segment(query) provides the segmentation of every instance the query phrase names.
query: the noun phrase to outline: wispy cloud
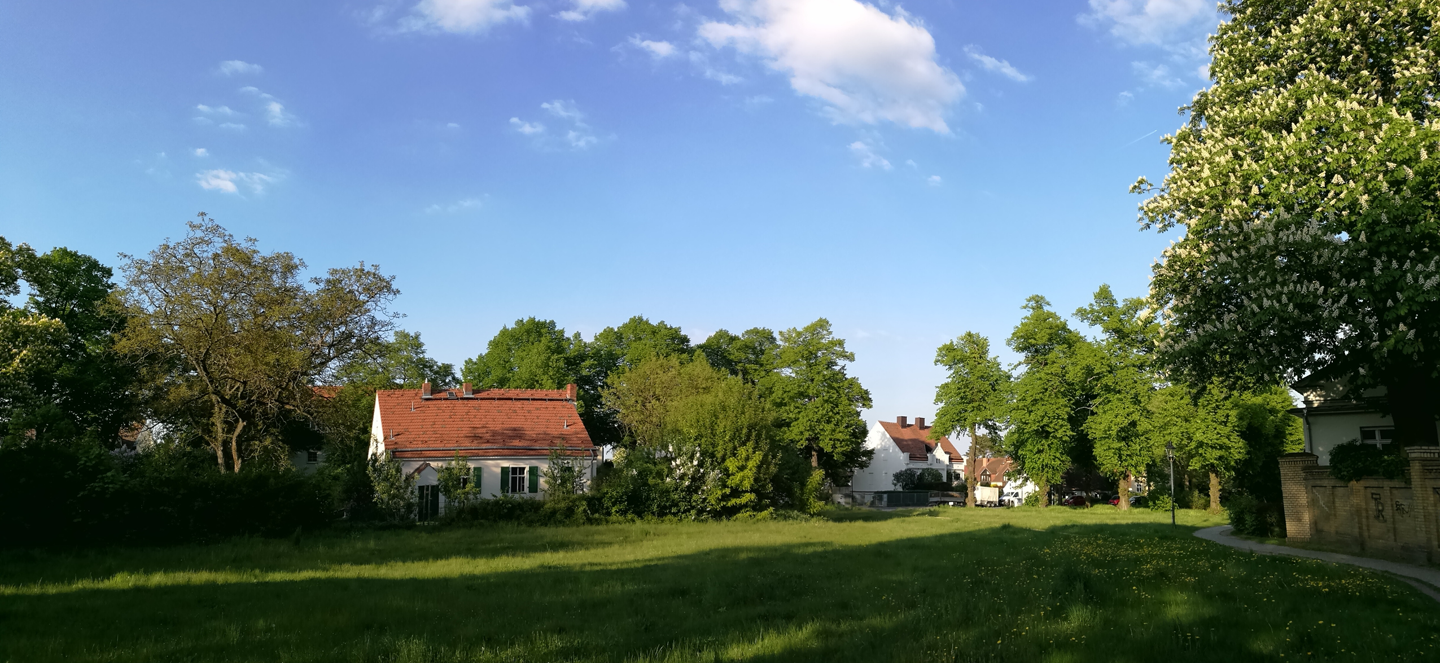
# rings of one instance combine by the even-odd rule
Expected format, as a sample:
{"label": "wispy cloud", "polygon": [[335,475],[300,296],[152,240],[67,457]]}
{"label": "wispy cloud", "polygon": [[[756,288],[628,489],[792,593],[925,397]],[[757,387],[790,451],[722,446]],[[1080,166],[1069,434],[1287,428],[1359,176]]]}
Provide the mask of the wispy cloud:
{"label": "wispy cloud", "polygon": [[931,186],[941,186],[943,182],[941,177],[937,175],[933,175],[928,177],[926,181]]}
{"label": "wispy cloud", "polygon": [[849,149],[856,157],[860,159],[860,165],[864,168],[879,168],[885,170],[891,170],[893,167],[889,161],[876,153],[870,145],[862,141],[855,141],[849,145]]}
{"label": "wispy cloud", "polygon": [[263,113],[268,124],[273,127],[284,128],[298,126],[299,122],[296,116],[286,110],[283,104],[272,95],[264,92],[253,86],[247,86],[240,89],[241,92],[255,96],[261,100]]}
{"label": "wispy cloud", "polygon": [[1215,3],[1211,0],[1089,0],[1090,12],[1079,17],[1080,22],[1090,26],[1108,28],[1109,33],[1128,45],[1166,45],[1174,40],[1176,35],[1208,18],[1215,19]]}
{"label": "wispy cloud", "polygon": [[617,11],[623,9],[627,6],[625,0],[571,0],[571,8],[560,12],[554,15],[556,18],[567,21],[583,21],[593,17],[596,13],[608,11]]}
{"label": "wispy cloud", "polygon": [[266,186],[278,181],[279,177],[275,175],[255,172],[240,172],[223,169],[212,169],[196,173],[196,180],[201,189],[232,194],[238,194],[242,188],[246,189],[255,194],[263,193]]}
{"label": "wispy cloud", "polygon": [[643,39],[638,35],[632,35],[627,41],[630,45],[646,52],[653,58],[657,60],[665,59],[676,55],[678,51],[675,45],[667,41],[656,41]]}
{"label": "wispy cloud", "polygon": [[259,65],[239,60],[229,60],[220,62],[217,68],[218,73],[226,76],[249,75],[257,75],[263,72],[263,68]]}
{"label": "wispy cloud", "polygon": [[196,157],[208,157],[209,155],[207,148],[195,148],[193,151],[193,155]]}
{"label": "wispy cloud", "polygon": [[483,206],[482,200],[477,198],[467,198],[448,204],[433,204],[424,209],[426,214],[453,214],[478,209]]}
{"label": "wispy cloud", "polygon": [[[422,0],[413,6],[410,13],[399,20],[397,29],[402,32],[445,32],[463,34],[477,34],[487,32],[491,27],[509,22],[527,22],[531,11],[529,7],[516,5],[510,0]],[[370,13],[369,19],[373,24],[385,21],[390,17],[390,8],[382,5]]]}
{"label": "wispy cloud", "polygon": [[724,0],[720,5],[732,22],[706,21],[698,27],[699,38],[716,48],[733,47],[739,53],[759,57],[770,69],[787,75],[796,93],[820,100],[833,121],[854,124],[871,124],[884,121],[948,134],[945,118],[950,106],[964,94],[964,87],[954,73],[938,63],[934,39],[921,22],[897,6],[892,12],[855,0]]}
{"label": "wispy cloud", "polygon": [[1183,81],[1173,73],[1167,65],[1140,61],[1132,62],[1132,72],[1148,85],[1170,88],[1174,88],[1184,85]]}
{"label": "wispy cloud", "polygon": [[508,123],[518,132],[534,138],[538,145],[545,147],[563,146],[573,150],[584,150],[598,144],[599,140],[587,122],[585,114],[579,110],[573,101],[565,100],[555,100],[541,104],[540,108],[549,116],[568,126],[560,131],[550,134],[544,124],[534,121],[523,120],[513,116]]}
{"label": "wispy cloud", "polygon": [[211,106],[203,104],[197,104],[196,110],[201,113],[208,116],[223,117],[231,117],[240,115],[241,114],[225,105],[215,106]]}
{"label": "wispy cloud", "polygon": [[1029,82],[1032,77],[1019,71],[1007,61],[998,59],[982,53],[979,48],[973,45],[968,45],[964,50],[968,57],[981,65],[985,70],[1000,74],[1018,82]]}

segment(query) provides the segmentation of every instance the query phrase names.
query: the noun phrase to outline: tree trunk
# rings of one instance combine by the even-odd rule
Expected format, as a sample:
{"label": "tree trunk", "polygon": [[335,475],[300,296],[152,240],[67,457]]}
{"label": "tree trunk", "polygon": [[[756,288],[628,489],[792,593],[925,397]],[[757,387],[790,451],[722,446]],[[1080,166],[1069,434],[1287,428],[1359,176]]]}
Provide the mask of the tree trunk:
{"label": "tree trunk", "polygon": [[1209,474],[1210,499],[1209,513],[1218,513],[1220,510],[1220,496],[1221,488],[1219,475],[1212,470]]}
{"label": "tree trunk", "polygon": [[1410,365],[1391,371],[1386,383],[1387,399],[1395,429],[1396,441],[1402,446],[1440,446],[1440,439],[1437,435],[1434,399],[1434,381],[1427,368],[1419,365]]}
{"label": "tree trunk", "polygon": [[1117,490],[1118,496],[1117,507],[1121,510],[1128,510],[1129,506],[1129,491],[1131,483],[1131,476],[1129,472],[1123,474],[1118,483]]}
{"label": "tree trunk", "polygon": [[233,465],[233,473],[240,473],[242,461],[238,446],[238,439],[245,425],[245,421],[241,420],[237,424],[230,441],[230,447]]}
{"label": "tree trunk", "polygon": [[1037,485],[1037,491],[1039,495],[1039,501],[1038,499],[1039,506],[1043,508],[1049,506],[1049,484],[1041,483]]}
{"label": "tree trunk", "polygon": [[974,508],[978,508],[976,496],[976,490],[978,479],[978,473],[975,468],[977,456],[977,446],[975,429],[972,425],[968,431],[970,439],[968,458],[965,469],[965,478],[967,489],[966,506]]}
{"label": "tree trunk", "polygon": [[811,448],[811,456],[812,468],[818,469],[818,450],[812,443]]}

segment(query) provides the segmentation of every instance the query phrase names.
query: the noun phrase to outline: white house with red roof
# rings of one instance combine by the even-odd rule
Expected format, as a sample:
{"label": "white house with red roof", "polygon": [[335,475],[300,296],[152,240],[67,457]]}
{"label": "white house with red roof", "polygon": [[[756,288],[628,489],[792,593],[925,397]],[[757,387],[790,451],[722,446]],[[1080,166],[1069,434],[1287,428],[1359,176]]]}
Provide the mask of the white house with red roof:
{"label": "white house with red roof", "polygon": [[504,495],[539,498],[545,491],[543,474],[553,450],[584,462],[589,478],[593,478],[596,451],[576,407],[577,389],[574,383],[561,390],[472,389],[468,382],[458,389],[433,390],[427,382],[421,389],[378,390],[372,422],[370,456],[378,456],[389,451],[402,465],[405,472],[416,479],[422,515],[439,513],[444,504],[437,487],[438,470],[458,454],[471,469],[470,483],[478,486],[481,497]]}
{"label": "white house with red roof", "polygon": [[870,430],[864,446],[874,453],[868,466],[856,471],[851,480],[851,490],[861,492],[898,490],[892,481],[895,473],[909,469],[936,469],[947,481],[963,472],[964,459],[948,437],[942,436],[937,440],[928,439],[933,429],[925,424],[924,417],[917,417],[912,425],[907,416],[899,416],[895,422],[877,422]]}

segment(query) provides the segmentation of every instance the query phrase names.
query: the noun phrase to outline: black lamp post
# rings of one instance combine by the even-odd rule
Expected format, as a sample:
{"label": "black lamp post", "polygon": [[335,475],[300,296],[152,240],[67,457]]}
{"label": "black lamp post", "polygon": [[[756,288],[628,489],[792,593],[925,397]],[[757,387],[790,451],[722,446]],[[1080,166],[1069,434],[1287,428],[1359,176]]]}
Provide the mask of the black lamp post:
{"label": "black lamp post", "polygon": [[1174,481],[1174,447],[1173,442],[1167,441],[1166,448],[1166,452],[1169,463],[1169,478],[1170,486],[1171,506],[1172,526],[1176,524],[1175,519],[1175,504]]}

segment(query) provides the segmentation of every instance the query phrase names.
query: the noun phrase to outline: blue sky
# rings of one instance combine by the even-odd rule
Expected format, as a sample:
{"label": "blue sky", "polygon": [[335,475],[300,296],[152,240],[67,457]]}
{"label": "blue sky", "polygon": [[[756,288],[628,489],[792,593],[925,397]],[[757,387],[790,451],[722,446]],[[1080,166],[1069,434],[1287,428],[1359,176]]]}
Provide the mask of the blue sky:
{"label": "blue sky", "polygon": [[265,250],[292,250],[315,269],[367,261],[398,277],[403,327],[420,332],[434,356],[458,364],[477,353],[500,326],[531,314],[588,335],[638,314],[682,326],[696,343],[716,329],[788,328],[827,316],[858,357],[851,369],[875,396],[869,419],[934,415],[935,347],[968,329],[988,335],[1001,351],[1026,295],[1045,294],[1062,313],[1075,310],[1104,282],[1126,297],[1145,293],[1151,263],[1171,237],[1139,232],[1130,184],[1139,176],[1164,177],[1166,150],[1158,139],[1181,125],[1175,110],[1205,84],[1205,37],[1219,22],[1212,0],[865,3],[848,0],[731,0],[682,3],[638,0],[426,0],[420,1],[135,3],[10,0],[0,6],[0,234],[43,250],[61,244],[117,265],[116,252],[145,253],[203,209],[236,234],[255,236]]}

